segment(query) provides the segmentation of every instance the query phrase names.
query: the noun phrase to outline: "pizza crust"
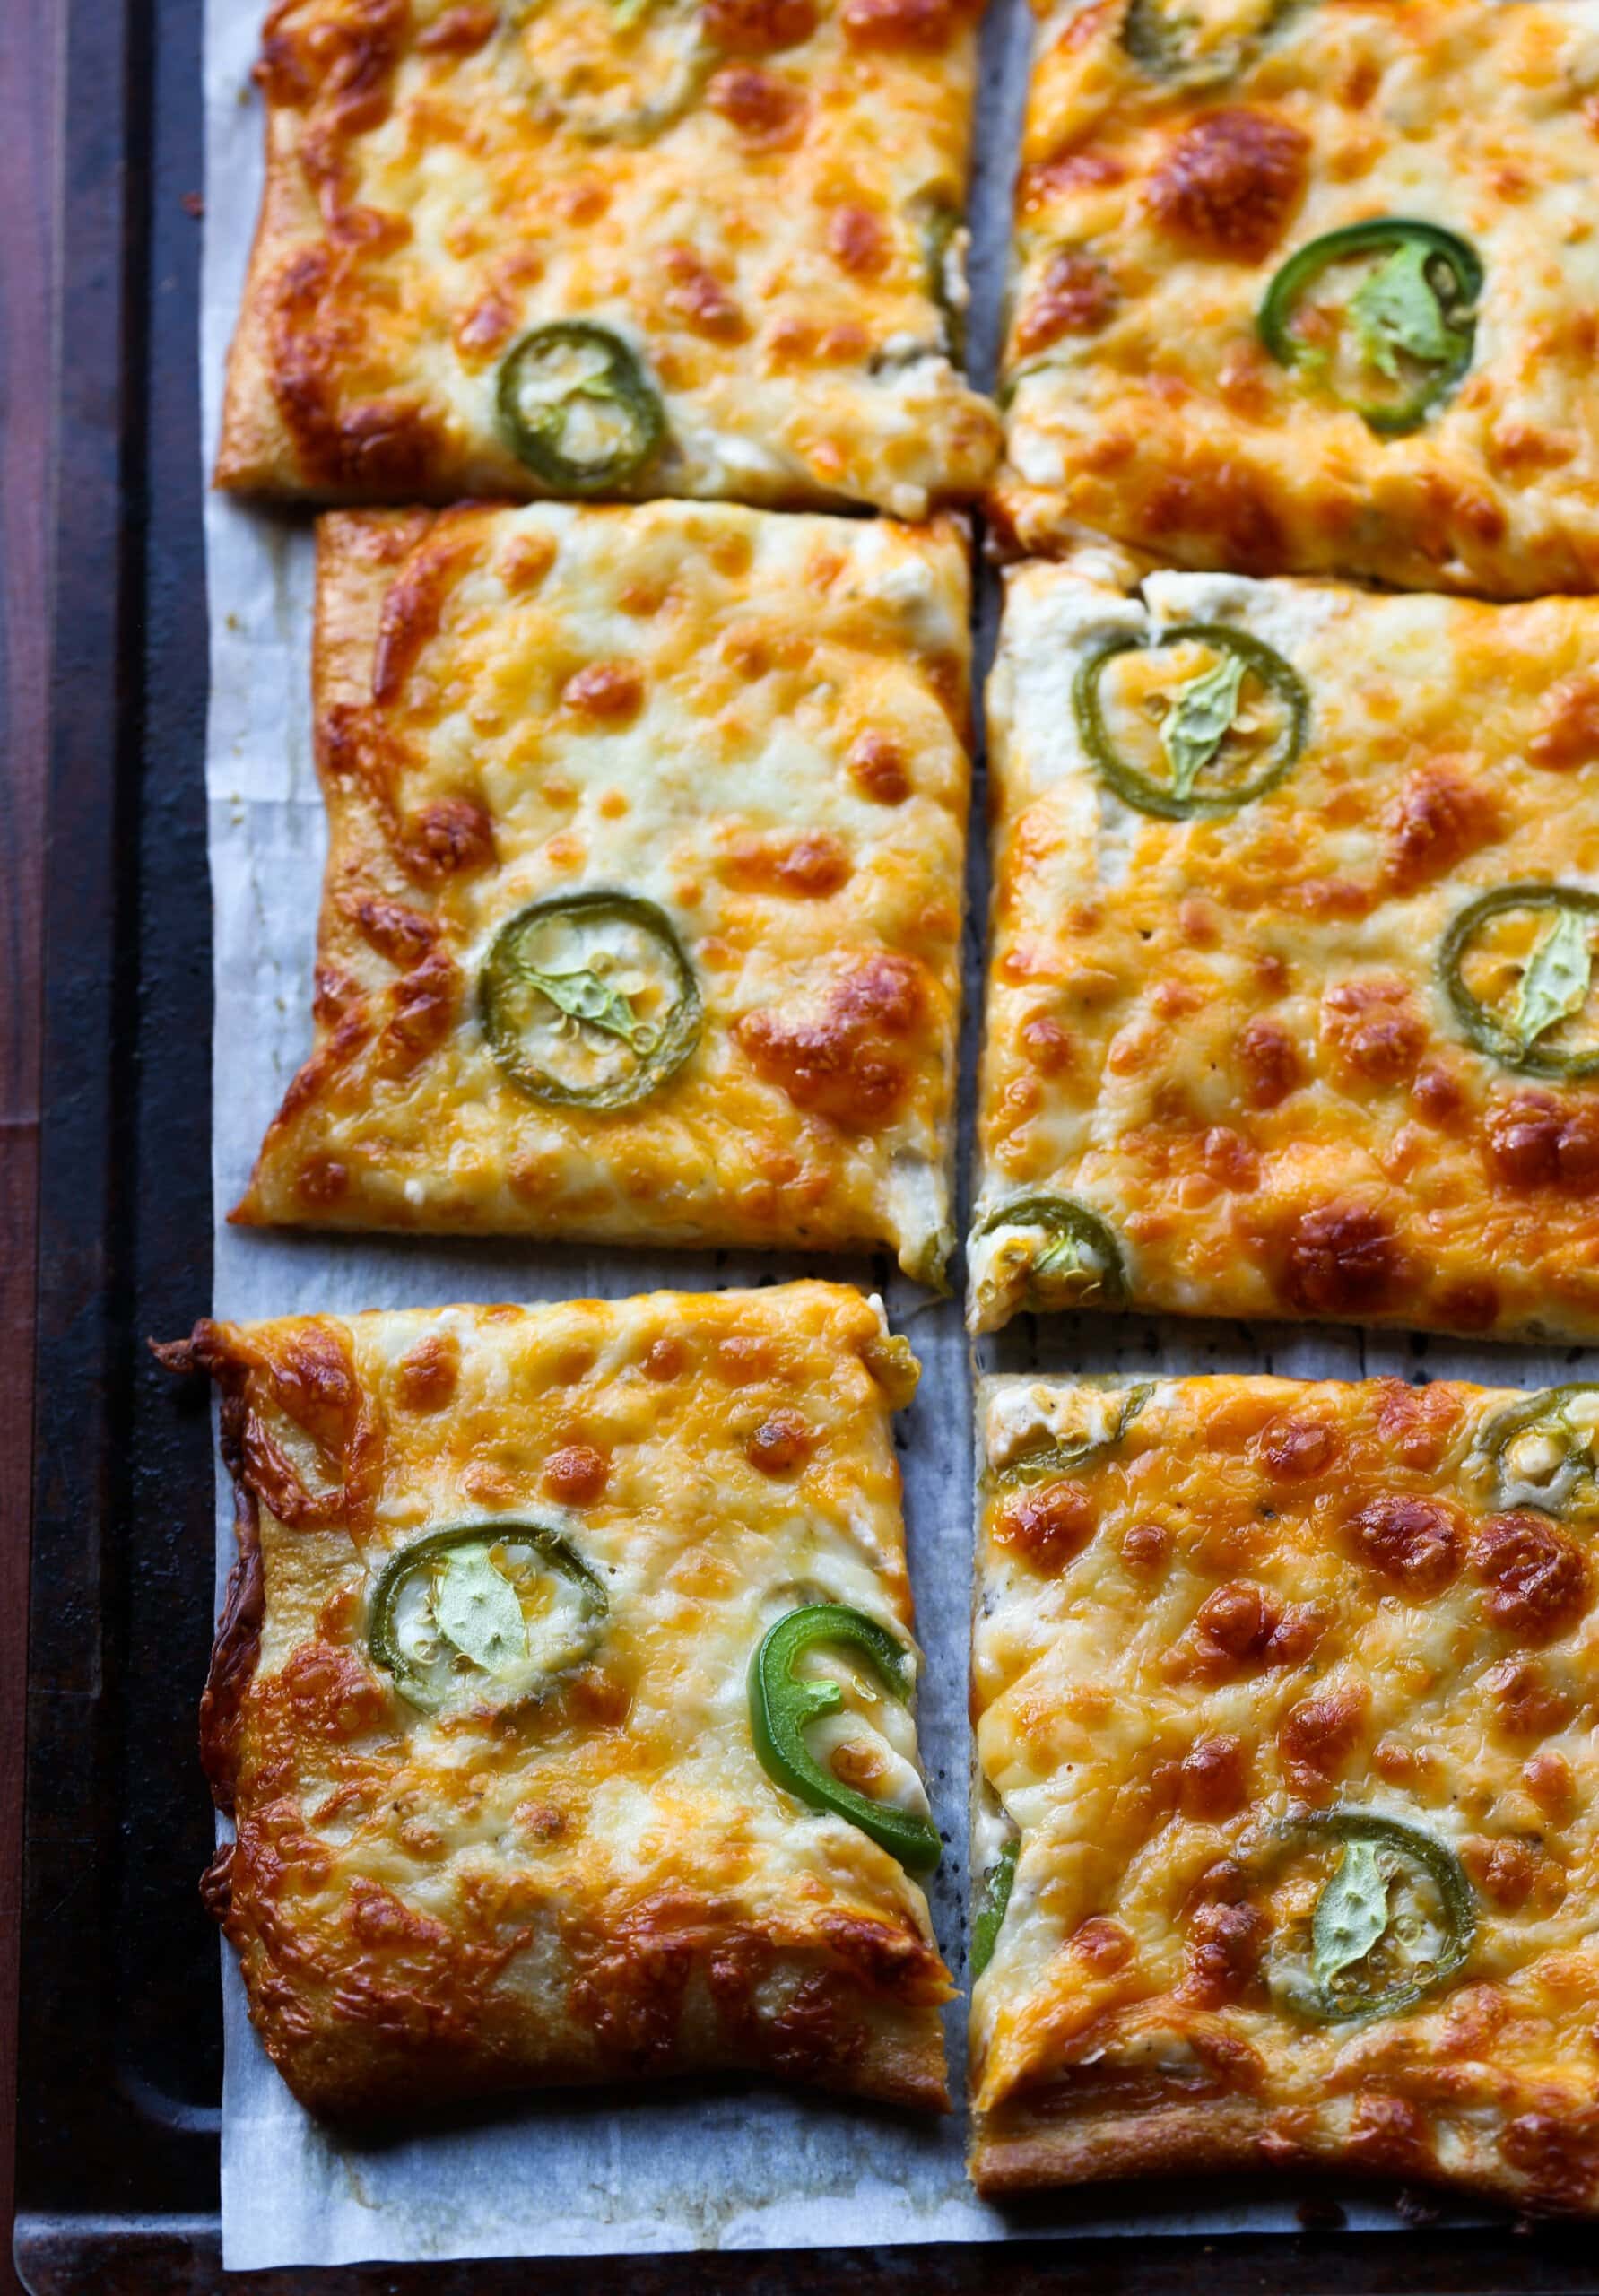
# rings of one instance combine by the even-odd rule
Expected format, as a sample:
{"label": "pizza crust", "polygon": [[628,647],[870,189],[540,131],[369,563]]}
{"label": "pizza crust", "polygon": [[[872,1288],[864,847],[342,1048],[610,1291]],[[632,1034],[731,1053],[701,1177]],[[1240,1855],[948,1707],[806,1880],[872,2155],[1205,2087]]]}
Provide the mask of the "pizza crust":
{"label": "pizza crust", "polygon": [[[968,1297],[973,1329],[995,1329],[1029,1303],[1065,1304],[1030,1283],[1040,1239],[1002,1216],[1015,1199],[1065,1195],[1105,1222],[1120,1252],[1126,1303],[1167,1313],[1385,1324],[1501,1338],[1583,1341],[1599,1335],[1599,1231],[1583,1158],[1599,1159],[1599,1091],[1590,1077],[1540,1077],[1493,1056],[1468,1037],[1442,986],[1441,952],[1455,918],[1492,888],[1525,882],[1586,887],[1599,878],[1599,607],[1577,597],[1500,604],[1230,575],[1159,572],[1118,587],[1038,562],[1012,571],[988,702],[994,809],[992,907]],[[1083,665],[1110,639],[1139,646],[1197,624],[1272,647],[1308,698],[1306,744],[1284,779],[1229,814],[1173,821],[1140,810],[1107,779],[1079,724],[1076,685]],[[1105,1288],[1086,1304],[1120,1304]]]}
{"label": "pizza crust", "polygon": [[[950,519],[920,529],[665,503],[634,510],[558,508],[337,515],[321,524],[314,683],[318,769],[331,832],[317,949],[315,1044],[270,1128],[238,1221],[836,1249],[890,1243],[908,1272],[936,1283],[949,1251],[962,848],[969,791],[967,535]],[[530,901],[601,887],[643,895],[665,910],[695,970],[705,1007],[700,1043],[686,1065],[634,1107],[607,1112],[538,1101],[501,1074],[481,1028],[476,981],[497,928]]]}
{"label": "pizza crust", "polygon": [[[978,1815],[971,1863],[980,1887],[1004,1828],[1017,1845],[1012,1888],[971,2002],[972,2178],[985,2196],[1002,2200],[1056,2184],[1221,2170],[1332,2168],[1479,2192],[1538,2210],[1590,2214],[1599,2208],[1599,2119],[1592,2102],[1590,1900],[1595,1822],[1586,1776],[1595,1584],[1581,1518],[1543,1511],[1500,1481],[1494,1425],[1524,1391],[1227,1377],[1102,1382],[1013,1377],[981,1380],[974,1697]],[[1354,1960],[1353,1991],[1325,2014],[1313,1920],[1351,1840],[1351,1818],[1377,1831],[1386,1912],[1420,1962]],[[1459,1953],[1391,1849],[1407,1833],[1453,1861],[1465,1920]]]}
{"label": "pizza crust", "polygon": [[[349,2119],[413,2118],[450,2100],[571,2083],[747,2070],[919,2109],[947,2109],[941,2006],[952,1991],[917,1883],[845,1819],[808,1810],[766,1777],[749,1738],[745,1685],[753,1642],[803,1584],[878,1615],[914,1654],[889,1414],[908,1394],[908,1350],[889,1337],[878,1305],[840,1287],[799,1285],[749,1293],[198,1326],[192,1340],[160,1352],[169,1370],[207,1371],[223,1393],[224,1455],[238,1487],[241,1558],[219,1627],[201,1727],[213,1793],[237,1829],[205,1876],[204,1897],[239,1954],[254,2023],[294,2094],[313,2111]],[[556,1523],[610,1590],[598,1648],[533,1708],[421,1713],[399,1696],[364,1639],[373,1578],[395,1551],[459,1518]],[[777,1412],[790,1448],[778,1465],[756,1431]],[[858,1720],[878,1763],[906,1758]]]}
{"label": "pizza crust", "polygon": [[[1599,22],[1585,1],[1483,8],[1477,0],[1422,0],[1399,10],[1369,0],[1284,10],[1234,71],[1183,85],[1140,68],[1122,39],[1133,0],[1066,0],[1040,21],[1018,181],[1009,333],[1002,367],[1008,444],[989,507],[1004,545],[1020,555],[1063,555],[1077,528],[1097,529],[1173,564],[1265,575],[1345,573],[1411,587],[1519,597],[1599,587],[1599,460],[1592,313],[1599,296],[1599,257],[1582,213],[1592,186]],[[1467,372],[1413,430],[1385,436],[1330,396],[1315,371],[1280,365],[1262,344],[1259,314],[1279,266],[1323,235],[1383,216],[1415,217],[1466,237],[1486,270]]]}
{"label": "pizza crust", "polygon": [[[866,503],[908,519],[979,491],[997,457],[998,418],[951,363],[951,320],[934,300],[929,204],[954,221],[964,196],[976,48],[975,23],[958,0],[724,1],[701,9],[673,0],[627,24],[595,0],[556,0],[535,13],[393,7],[385,0],[279,0],[269,16],[256,77],[266,99],[266,190],[228,378],[216,483],[233,491],[348,503],[534,496],[552,491],[508,447],[494,405],[499,361],[528,328],[573,319],[608,327],[638,354],[665,404],[668,441],[651,465],[606,491],[643,500],[670,493],[803,509]],[[630,71],[648,80],[647,43],[677,29],[703,52],[695,100],[654,135],[598,141],[578,115]],[[939,240],[935,267],[960,264]]]}

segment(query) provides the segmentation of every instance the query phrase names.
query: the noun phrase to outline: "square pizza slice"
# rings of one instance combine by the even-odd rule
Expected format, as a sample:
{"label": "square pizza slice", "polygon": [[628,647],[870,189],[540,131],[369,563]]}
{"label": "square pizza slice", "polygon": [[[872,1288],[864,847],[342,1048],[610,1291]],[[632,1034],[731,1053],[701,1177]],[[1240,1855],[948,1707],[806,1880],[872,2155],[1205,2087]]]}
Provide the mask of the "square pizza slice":
{"label": "square pizza slice", "polygon": [[917,1670],[891,1416],[914,1392],[917,1366],[873,1300],[842,1286],[804,1283],[763,1292],[203,1324],[162,1358],[217,1382],[239,1547],[202,1710],[202,1745],[218,1803],[236,1825],[206,1878],[207,1898],[238,1954],[256,2028],[294,2095],[314,2110],[353,2116],[413,2114],[445,2099],[546,2084],[743,2068],[925,2109],[946,2103],[941,2005],[952,1993],[918,1881],[941,1853],[917,1764],[912,1704]]}
{"label": "square pizza slice", "polygon": [[978,1744],[973,1874],[983,1877],[973,1951],[974,2179],[994,2197],[1081,2179],[1221,2168],[1329,2166],[1464,2187],[1534,2208],[1592,2212],[1599,2202],[1595,2005],[1599,1982],[1599,1809],[1593,1757],[1599,1674],[1593,1529],[1599,1514],[1599,1388],[1529,1393],[1384,1380],[1345,1386],[1249,1378],[1159,1378],[1133,1387],[1011,1378],[983,1383],[974,1706]]}
{"label": "square pizza slice", "polygon": [[1007,460],[997,485],[996,517],[1023,552],[1056,555],[1077,527],[1102,530],[1178,564],[1264,573],[1347,572],[1406,586],[1515,596],[1599,587],[1599,14],[1584,0],[1038,0],[1038,43],[1017,198],[1012,304],[1002,396],[1009,404]]}
{"label": "square pizza slice", "polygon": [[229,488],[334,501],[447,501],[463,494],[728,498],[778,505],[866,503],[916,520],[935,501],[978,493],[998,454],[998,416],[960,373],[965,233],[961,224],[976,57],[976,12],[963,0],[275,0],[256,74],[266,101],[267,172],[264,204],[228,376],[217,482]]}
{"label": "square pizza slice", "polygon": [[1599,1336],[1599,604],[1568,597],[1504,604],[1202,574],[1153,574],[1131,596],[1038,563],[1012,576],[989,701],[997,795],[993,927],[979,1114],[980,1178],[970,1251],[973,1326],[995,1326],[1022,1306],[1135,1305],[1168,1312],[1383,1322],[1500,1336]]}
{"label": "square pizza slice", "polygon": [[238,1220],[769,1246],[891,1245],[908,1271],[935,1282],[947,1255],[964,832],[968,799],[969,568],[964,531],[666,503],[628,509],[561,506],[335,515],[321,525],[315,683],[317,757],[331,831],[317,969],[316,1045],[271,1128]]}

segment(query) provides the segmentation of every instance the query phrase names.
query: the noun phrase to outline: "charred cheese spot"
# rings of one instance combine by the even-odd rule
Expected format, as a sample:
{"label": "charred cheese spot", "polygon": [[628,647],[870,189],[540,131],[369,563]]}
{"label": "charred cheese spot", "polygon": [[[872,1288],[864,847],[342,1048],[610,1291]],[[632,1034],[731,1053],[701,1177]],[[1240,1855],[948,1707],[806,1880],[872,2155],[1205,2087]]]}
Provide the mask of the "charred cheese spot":
{"label": "charred cheese spot", "polygon": [[1224,1734],[1197,1740],[1182,1760],[1178,1798],[1186,1816],[1211,1822],[1230,1816],[1247,1805],[1251,1761],[1250,1749],[1244,1739],[1235,1735]]}
{"label": "charred cheese spot", "polygon": [[1195,2006],[1212,2010],[1240,1998],[1255,1979],[1265,1935],[1265,1921],[1256,1909],[1246,1904],[1222,1901],[1197,1906],[1188,1924],[1182,1992]]}
{"label": "charred cheese spot", "polygon": [[1280,1104],[1302,1081],[1302,1064],[1298,1046],[1281,1023],[1265,1017],[1258,1017],[1246,1025],[1238,1036],[1236,1049],[1250,1105],[1256,1109],[1269,1109]]}
{"label": "charred cheese spot", "polygon": [[1278,1730],[1278,1744],[1289,1779],[1295,1789],[1314,1799],[1345,1769],[1362,1741],[1369,1696],[1365,1684],[1351,1684],[1294,1704],[1285,1716]]}
{"label": "charred cheese spot", "polygon": [[1399,978],[1377,977],[1356,978],[1334,984],[1324,996],[1321,1013],[1322,1035],[1338,1066],[1354,1079],[1384,1085],[1403,1083],[1412,1075],[1427,1041],[1427,1024],[1414,1004],[1409,984]]}
{"label": "charred cheese spot", "polygon": [[1579,673],[1559,681],[1544,698],[1537,724],[1528,744],[1528,756],[1536,766],[1564,773],[1599,761],[1599,678]]}
{"label": "charred cheese spot", "polygon": [[667,249],[663,259],[667,283],[664,297],[665,308],[700,334],[714,340],[730,343],[743,342],[751,331],[748,318],[733,288],[691,248],[680,246]]}
{"label": "charred cheese spot", "polygon": [[1370,1501],[1351,1518],[1344,1534],[1354,1555],[1386,1579],[1421,1600],[1442,1592],[1458,1577],[1465,1555],[1466,1538],[1457,1509],[1443,1501],[1413,1495],[1393,1494]]}
{"label": "charred cheese spot", "polygon": [[799,1018],[769,1010],[743,1015],[734,1032],[759,1074],[783,1090],[798,1108],[826,1116],[841,1126],[868,1130],[887,1120],[910,1087],[907,1052],[926,1013],[922,970],[912,960],[886,955],[865,961],[830,990],[813,1017]]}
{"label": "charred cheese spot", "polygon": [[903,752],[892,739],[873,730],[862,735],[852,746],[846,762],[852,780],[864,795],[875,803],[885,805],[899,805],[909,796],[912,785],[909,769]]}
{"label": "charred cheese spot", "polygon": [[851,874],[850,858],[841,841],[828,832],[813,832],[741,839],[720,869],[725,881],[743,891],[767,891],[803,899],[828,899],[846,886]]}
{"label": "charred cheese spot", "polygon": [[1483,1612],[1491,1623],[1525,1641],[1543,1644],[1569,1631],[1587,1611],[1591,1591],[1591,1568],[1581,1547],[1544,1517],[1525,1510],[1490,1517],[1475,1526],[1471,1544],[1471,1565],[1484,1586]]}
{"label": "charred cheese spot", "polygon": [[1488,790],[1443,765],[1424,768],[1409,778],[1385,815],[1384,825],[1388,842],[1388,874],[1396,888],[1408,892],[1444,876],[1469,856],[1495,840],[1503,826],[1499,806]]}
{"label": "charred cheese spot", "polygon": [[1165,1670],[1172,1678],[1219,1682],[1260,1669],[1298,1666],[1309,1656],[1321,1638],[1322,1622],[1313,1605],[1284,1603],[1275,1591],[1245,1579],[1219,1587],[1201,1603],[1191,1625],[1166,1656]]}
{"label": "charred cheese spot", "polygon": [[1016,1492],[1007,1499],[995,1524],[993,1535],[997,1544],[1023,1559],[1030,1567],[1045,1574],[1057,1573],[1074,1559],[1092,1536],[1099,1518],[1091,1496],[1082,1483],[1065,1480]]}
{"label": "charred cheese spot", "polygon": [[474,799],[456,796],[423,805],[411,820],[403,841],[403,856],[407,871],[420,883],[435,883],[484,869],[495,861],[494,825],[484,805]]}
{"label": "charred cheese spot", "polygon": [[1021,355],[1034,355],[1064,336],[1093,334],[1103,326],[1116,306],[1117,291],[1109,273],[1098,258],[1082,250],[1066,249],[1049,258],[1039,285],[1023,305],[1016,319],[1014,346]]}
{"label": "charred cheese spot", "polygon": [[949,43],[961,18],[955,0],[844,0],[840,13],[847,38],[860,47],[885,48],[941,48]]}
{"label": "charred cheese spot", "polygon": [[361,932],[370,946],[395,966],[411,968],[431,952],[439,936],[436,923],[421,912],[399,902],[375,898],[362,898],[352,904]]}
{"label": "charred cheese spot", "polygon": [[1127,1965],[1134,1954],[1133,1942],[1120,1925],[1108,1917],[1093,1916],[1082,1922],[1071,1937],[1071,1950],[1073,1955],[1099,1976],[1112,1975]]}
{"label": "charred cheese spot", "polygon": [[435,1413],[448,1406],[456,1393],[460,1367],[459,1340],[451,1332],[440,1331],[425,1335],[398,1361],[395,1373],[395,1399],[401,1409],[419,1413]]}
{"label": "charred cheese spot", "polygon": [[545,1463],[542,1481],[547,1495],[565,1505],[578,1508],[591,1506],[604,1493],[611,1465],[605,1454],[590,1445],[573,1442],[555,1451]]}
{"label": "charred cheese spot", "polygon": [[1441,1463],[1461,1422],[1460,1392],[1439,1381],[1417,1388],[1396,1379],[1376,1383],[1378,1396],[1377,1430],[1385,1448],[1405,1467],[1424,1471],[1436,1468]]}
{"label": "charred cheese spot", "polygon": [[1233,105],[1203,117],[1174,138],[1147,187],[1149,211],[1164,230],[1212,256],[1256,262],[1273,249],[1304,193],[1311,146],[1305,134],[1286,118],[1247,107]]}
{"label": "charred cheese spot", "polygon": [[706,90],[706,104],[728,122],[749,144],[766,149],[787,148],[798,143],[804,135],[808,100],[803,89],[784,75],[747,65],[725,66],[714,73]]}
{"label": "charred cheese spot", "polygon": [[773,1477],[786,1476],[797,1472],[807,1463],[816,1447],[817,1434],[802,1414],[790,1409],[778,1409],[762,1419],[747,1437],[743,1448],[750,1463],[764,1474]]}
{"label": "charred cheese spot", "polygon": [[1507,1737],[1520,1739],[1541,1737],[1560,1732],[1569,1725],[1576,1710],[1571,1697],[1552,1686],[1537,1661],[1521,1657],[1499,1661],[1484,1675],[1484,1686],[1493,1702],[1497,1725]]}
{"label": "charred cheese spot", "polygon": [[1334,1203],[1311,1208],[1291,1222],[1282,1239],[1277,1284],[1282,1299],[1300,1314],[1343,1317],[1390,1307],[1399,1288],[1404,1266],[1403,1255],[1388,1223],[1376,1209],[1356,1204]]}
{"label": "charred cheese spot", "polygon": [[826,245],[834,260],[846,271],[857,276],[873,276],[885,269],[891,251],[889,233],[882,217],[873,210],[847,204],[834,210],[829,218],[825,232]]}
{"label": "charred cheese spot", "polygon": [[1290,1414],[1273,1421],[1259,1438],[1258,1453],[1263,1465],[1274,1479],[1290,1483],[1326,1476],[1339,1457],[1342,1446],[1336,1428],[1324,1421]]}
{"label": "charred cheese spot", "polygon": [[637,717],[644,700],[644,681],[635,666],[623,661],[591,662],[565,679],[560,697],[562,706],[578,715],[606,724],[627,724]]}
{"label": "charred cheese spot", "polygon": [[1599,1098],[1565,1096],[1528,1089],[1490,1098],[1482,1120],[1483,1162],[1496,1182],[1515,1188],[1561,1188],[1587,1191],[1599,1178]]}

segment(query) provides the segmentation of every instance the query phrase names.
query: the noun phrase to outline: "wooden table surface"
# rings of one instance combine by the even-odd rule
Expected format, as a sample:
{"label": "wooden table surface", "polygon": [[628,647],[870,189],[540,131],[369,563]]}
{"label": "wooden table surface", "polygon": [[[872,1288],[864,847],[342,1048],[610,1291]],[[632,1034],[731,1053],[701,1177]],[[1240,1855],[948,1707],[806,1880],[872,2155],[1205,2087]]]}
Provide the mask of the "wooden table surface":
{"label": "wooden table surface", "polygon": [[0,213],[5,217],[4,253],[0,262],[0,970],[8,988],[0,1022],[0,2292],[17,2289],[10,2266],[15,2076],[16,1944],[19,1923],[28,1537],[30,1477],[39,1079],[43,796],[49,669],[49,479],[52,265],[60,0],[0,0]]}

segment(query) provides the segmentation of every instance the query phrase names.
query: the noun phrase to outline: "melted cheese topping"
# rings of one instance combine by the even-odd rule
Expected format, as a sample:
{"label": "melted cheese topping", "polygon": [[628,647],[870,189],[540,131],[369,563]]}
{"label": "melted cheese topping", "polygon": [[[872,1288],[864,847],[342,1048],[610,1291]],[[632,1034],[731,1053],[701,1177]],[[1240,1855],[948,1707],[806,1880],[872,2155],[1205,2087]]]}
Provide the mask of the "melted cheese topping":
{"label": "melted cheese topping", "polygon": [[[968,567],[961,532],[664,504],[628,511],[564,508],[335,517],[322,526],[316,705],[331,842],[318,952],[316,1048],[274,1121],[239,1219],[829,1248],[888,1241],[909,1272],[936,1281],[947,1253],[967,761]],[[706,1018],[693,1057],[646,1100],[612,1112],[540,1103],[507,1079],[480,1025],[475,982],[498,928],[531,900],[597,886],[644,895],[667,912],[697,972]]]}
{"label": "melted cheese topping", "polygon": [[[1122,1241],[1133,1298],[1168,1311],[1249,1317],[1305,1315],[1525,1335],[1599,1334],[1599,1089],[1517,1073],[1469,1043],[1439,982],[1438,947],[1453,918],[1482,891],[1528,880],[1599,887],[1599,611],[1568,598],[1504,606],[1190,574],[1151,577],[1131,598],[1040,565],[1012,578],[989,701],[998,806],[976,1222],[1019,1190],[1065,1190],[1100,1213]],[[1073,722],[1077,667],[1101,641],[1195,622],[1226,623],[1269,643],[1298,671],[1310,699],[1306,749],[1280,786],[1227,816],[1173,822],[1133,809],[1100,778]],[[972,1244],[971,1313],[977,1329],[1001,1324],[1024,1302],[1034,1235],[1003,1225]]]}
{"label": "melted cheese topping", "polygon": [[962,0],[278,0],[268,20],[259,77],[267,100],[268,187],[229,381],[219,478],[224,485],[347,500],[443,500],[469,492],[525,496],[547,491],[505,443],[494,408],[499,362],[525,329],[573,317],[610,327],[640,356],[667,410],[667,449],[621,491],[798,503],[856,500],[919,519],[932,500],[979,491],[995,459],[998,420],[950,363],[952,315],[964,297],[960,239],[948,242],[964,193],[977,34]]}
{"label": "melted cheese topping", "polygon": [[[1599,586],[1599,246],[1591,198],[1599,153],[1599,15],[1590,1],[1483,8],[1476,0],[1328,0],[1290,7],[1231,78],[1175,86],[1140,69],[1121,42],[1128,0],[1072,0],[1042,14],[1017,198],[1007,463],[997,489],[997,514],[1024,550],[1056,553],[1076,521],[1186,564],[1273,572],[1341,570],[1420,587],[1519,596]],[[1382,437],[1328,395],[1318,372],[1277,364],[1259,340],[1256,316],[1278,266],[1321,234],[1385,214],[1419,218],[1465,236],[1484,264],[1473,363],[1453,393],[1409,436]]]}
{"label": "melted cheese topping", "polygon": [[[1329,1385],[1221,1378],[1159,1381],[1108,1452],[1056,1483],[987,1483],[981,1506],[974,1665],[979,1778],[1021,1844],[1011,1903],[973,2004],[976,2175],[986,2190],[1188,2162],[1335,2161],[1481,2186],[1546,2206],[1591,2206],[1599,2167],[1593,2015],[1599,1966],[1599,1808],[1594,1796],[1599,1628],[1589,1533],[1532,1511],[1499,1516],[1476,1437],[1512,1396],[1460,1386]],[[1367,1809],[1421,1829],[1457,1854],[1472,1887],[1478,1923],[1464,1967],[1407,2013],[1331,2023],[1276,2007],[1267,1986],[1292,1908],[1273,1881],[1272,1846],[1294,1847],[1296,1816],[1341,1806]],[[1102,1431],[1110,1399],[1101,1391],[1011,1378],[986,1382],[978,1403],[981,1452],[995,1471],[1047,1440]]]}
{"label": "melted cheese topping", "polygon": [[[940,2002],[949,1992],[921,1892],[891,1857],[841,1817],[810,1810],[768,1779],[749,1735],[749,1665],[766,1628],[802,1602],[839,1601],[881,1621],[915,1657],[891,1414],[915,1388],[915,1359],[887,1331],[880,1304],[842,1287],[802,1283],[761,1292],[314,1318],[200,1328],[195,1350],[225,1390],[224,1421],[265,1569],[264,1619],[222,1769],[239,1817],[227,1922],[266,2044],[301,2098],[336,2109],[534,2082],[743,2064],[926,2105],[943,2094]],[[372,1661],[365,1635],[385,1561],[440,1526],[522,1520],[558,1531],[604,1589],[607,1607],[585,1662],[555,1674],[543,1699],[498,1713],[460,1703],[431,1715],[407,1705]],[[926,1810],[909,1713],[839,1667],[847,1709],[813,1739],[819,1758],[903,1805]],[[239,1671],[223,1639],[208,1699],[214,1708]]]}

